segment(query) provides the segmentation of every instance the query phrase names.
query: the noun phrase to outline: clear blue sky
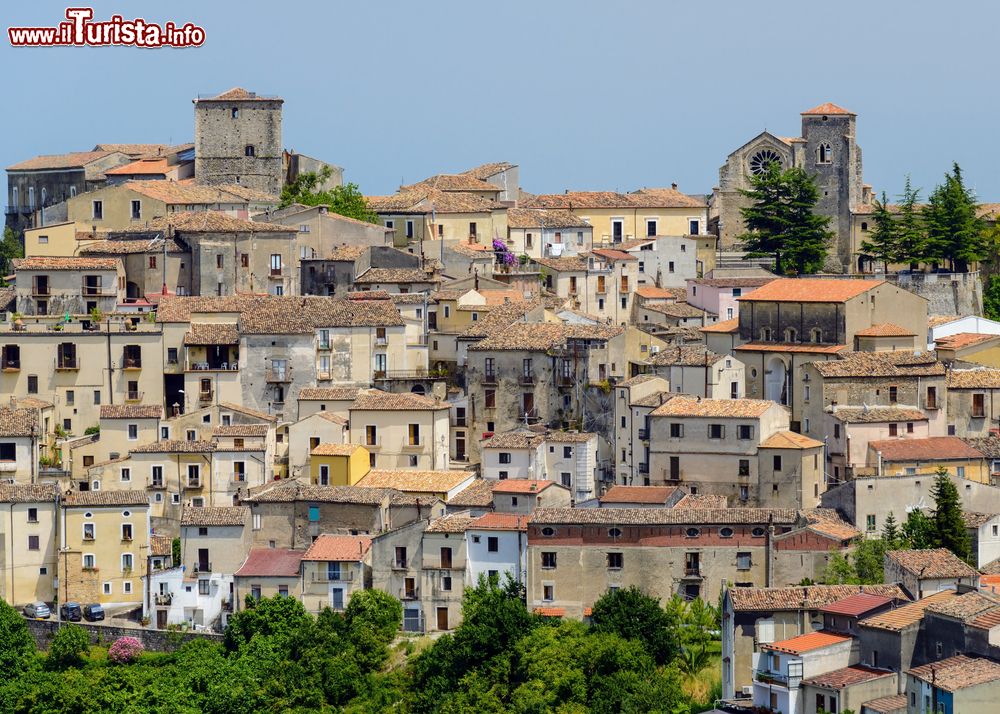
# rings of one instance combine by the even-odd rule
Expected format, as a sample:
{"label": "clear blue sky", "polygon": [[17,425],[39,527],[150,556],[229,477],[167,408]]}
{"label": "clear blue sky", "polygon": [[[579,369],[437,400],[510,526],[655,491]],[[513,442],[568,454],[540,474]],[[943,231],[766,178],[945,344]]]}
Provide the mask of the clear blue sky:
{"label": "clear blue sky", "polygon": [[109,48],[12,49],[6,41],[7,25],[56,25],[67,2],[4,2],[4,35],[0,51],[5,84],[0,162],[5,166],[38,154],[90,149],[97,142],[179,142],[193,138],[193,96],[237,86],[284,97],[284,146],[336,163],[367,193],[382,193],[437,172],[458,171],[486,161],[505,160],[520,164],[522,187],[537,193],[577,189],[631,189],[677,182],[688,193],[711,191],[726,155],[765,127],[781,135],[798,135],[800,111],[829,100],[857,112],[866,181],[895,195],[908,172],[925,194],[957,159],[982,200],[1000,200],[997,140],[999,3],[977,2],[756,0],[605,2],[559,0],[318,2],[247,0],[98,1],[94,16],[104,20],[115,12],[152,21],[193,21],[206,28],[207,44],[189,51]]}

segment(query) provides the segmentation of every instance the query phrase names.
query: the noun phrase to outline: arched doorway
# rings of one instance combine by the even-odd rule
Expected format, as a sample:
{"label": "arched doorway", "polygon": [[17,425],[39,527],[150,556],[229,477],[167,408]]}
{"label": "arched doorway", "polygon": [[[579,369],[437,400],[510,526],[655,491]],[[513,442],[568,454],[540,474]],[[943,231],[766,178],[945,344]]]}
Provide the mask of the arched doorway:
{"label": "arched doorway", "polygon": [[417,384],[413,385],[411,389],[411,393],[421,395],[425,395],[426,393],[425,387],[421,384]]}
{"label": "arched doorway", "polygon": [[787,370],[783,361],[778,357],[772,357],[767,363],[765,374],[765,398],[783,405],[787,405]]}

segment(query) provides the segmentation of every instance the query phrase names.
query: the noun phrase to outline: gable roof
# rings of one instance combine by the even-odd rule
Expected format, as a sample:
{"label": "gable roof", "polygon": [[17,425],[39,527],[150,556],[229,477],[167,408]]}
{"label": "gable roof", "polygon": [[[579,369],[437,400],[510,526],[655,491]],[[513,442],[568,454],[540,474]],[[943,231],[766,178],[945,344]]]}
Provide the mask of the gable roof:
{"label": "gable roof", "polygon": [[949,550],[944,548],[919,550],[899,550],[887,551],[885,555],[886,560],[894,563],[904,571],[919,578],[935,579],[954,578],[966,578],[978,576],[977,571],[960,559]]}
{"label": "gable roof", "polygon": [[750,399],[705,399],[681,396],[671,399],[655,409],[650,416],[704,417],[709,418],[758,418],[776,404],[768,400]]}
{"label": "gable roof", "polygon": [[357,444],[347,444],[321,443],[311,450],[310,454],[316,456],[350,456],[363,447]]}
{"label": "gable roof", "polygon": [[1000,663],[984,658],[975,658],[964,655],[957,655],[950,658],[933,662],[908,670],[907,674],[930,684],[936,688],[951,692],[1000,680]]}
{"label": "gable roof", "polygon": [[435,411],[449,408],[449,404],[430,397],[410,392],[387,392],[377,389],[360,390],[350,408],[351,411],[366,410],[384,411],[429,410]]}
{"label": "gable roof", "polygon": [[117,258],[52,257],[46,256],[37,256],[28,258],[15,259],[11,261],[14,270],[44,270],[48,271],[57,270],[117,270],[121,265],[121,260]]}
{"label": "gable roof", "polygon": [[52,155],[42,155],[8,166],[6,171],[23,171],[56,170],[82,168],[93,162],[114,154],[117,150],[97,150],[84,152],[74,152]]}
{"label": "gable roof", "polygon": [[370,549],[372,540],[371,536],[322,534],[317,537],[303,555],[302,560],[309,561],[354,562],[362,560]]}
{"label": "gable roof", "polygon": [[249,508],[245,506],[227,506],[223,507],[185,507],[182,513],[181,526],[243,526],[246,522],[246,518],[249,514]]}
{"label": "gable roof", "polygon": [[826,689],[837,690],[878,679],[886,677],[895,677],[897,673],[881,669],[876,669],[861,664],[857,664],[824,673],[803,680],[801,684]]}
{"label": "gable roof", "polygon": [[833,418],[845,423],[873,423],[896,422],[927,421],[927,417],[922,411],[914,409],[891,407],[875,407],[871,408],[857,407],[843,407],[837,406],[832,413]]}
{"label": "gable roof", "polygon": [[958,595],[954,590],[945,590],[933,594],[911,603],[871,616],[859,621],[859,625],[891,631],[899,631],[919,622],[923,618],[925,611],[930,605],[948,600]]}
{"label": "gable roof", "polygon": [[854,335],[865,337],[892,337],[915,336],[915,333],[894,323],[879,323],[858,331]]}
{"label": "gable roof", "polygon": [[832,646],[851,641],[851,637],[821,630],[800,635],[784,640],[767,644],[761,643],[761,647],[770,650],[792,654],[800,654],[818,649]]}
{"label": "gable roof", "polygon": [[100,419],[160,419],[163,415],[163,407],[159,405],[125,404],[116,405],[105,404],[100,406]]}
{"label": "gable roof", "polygon": [[953,436],[942,436],[913,439],[893,439],[870,441],[869,447],[880,454],[882,462],[934,461],[956,459],[983,459],[983,454],[960,438]]}
{"label": "gable roof", "polygon": [[235,573],[235,577],[295,577],[299,575],[301,561],[305,551],[280,548],[252,548],[243,564]]}
{"label": "gable roof", "polygon": [[599,499],[601,504],[610,503],[639,503],[664,505],[671,496],[682,490],[675,486],[636,486],[614,485]]}
{"label": "gable roof", "polygon": [[39,423],[39,418],[37,410],[28,408],[20,408],[0,407],[0,437],[28,437],[40,432]]}
{"label": "gable roof", "polygon": [[949,370],[947,377],[947,385],[949,389],[993,389],[1000,388],[1000,369],[984,368]]}
{"label": "gable roof", "polygon": [[821,612],[829,614],[845,615],[851,617],[860,617],[867,613],[892,603],[893,599],[885,596],[868,593],[856,593],[821,608]]}
{"label": "gable roof", "polygon": [[941,376],[945,374],[945,366],[938,361],[934,352],[922,352],[906,350],[868,352],[860,351],[842,351],[835,359],[812,362],[811,366],[824,378],[853,377],[867,378],[876,377]]}
{"label": "gable roof", "polygon": [[553,481],[545,480],[521,479],[507,479],[500,480],[493,484],[493,493],[518,494],[531,494],[541,492],[548,488],[556,485]]}
{"label": "gable roof", "polygon": [[356,485],[360,487],[391,488],[401,491],[428,493],[441,493],[449,491],[475,475],[470,471],[444,470],[400,470],[372,469]]}
{"label": "gable roof", "polygon": [[855,113],[837,105],[829,102],[827,102],[800,113],[803,115],[846,115],[855,116]]}
{"label": "gable roof", "polygon": [[726,590],[735,611],[758,611],[762,612],[808,610],[815,610],[859,592],[874,594],[901,600],[909,600],[897,584],[877,584],[875,585],[819,585],[767,588],[745,587],[734,587]]}
{"label": "gable roof", "polygon": [[883,280],[848,279],[833,278],[829,279],[819,278],[780,278],[771,281],[738,298],[739,301],[756,302],[796,302],[819,303],[840,303],[845,302],[885,283]]}
{"label": "gable roof", "polygon": [[760,444],[760,448],[783,449],[806,449],[822,447],[824,443],[807,436],[790,431],[777,431]]}

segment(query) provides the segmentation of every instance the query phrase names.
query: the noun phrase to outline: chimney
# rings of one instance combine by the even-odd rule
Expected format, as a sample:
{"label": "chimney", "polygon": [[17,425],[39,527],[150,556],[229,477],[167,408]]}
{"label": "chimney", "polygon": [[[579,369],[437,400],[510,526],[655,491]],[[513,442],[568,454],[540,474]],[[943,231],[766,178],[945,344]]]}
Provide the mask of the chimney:
{"label": "chimney", "polygon": [[678,185],[676,182],[672,182],[671,184],[671,188],[672,190],[676,190],[678,189]]}

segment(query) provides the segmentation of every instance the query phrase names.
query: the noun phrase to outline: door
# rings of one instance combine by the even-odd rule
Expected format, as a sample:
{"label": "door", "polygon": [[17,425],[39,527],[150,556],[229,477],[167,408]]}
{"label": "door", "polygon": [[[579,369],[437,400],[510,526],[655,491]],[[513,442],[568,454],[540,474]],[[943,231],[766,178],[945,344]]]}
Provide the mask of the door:
{"label": "door", "polygon": [[522,407],[522,414],[529,418],[534,416],[534,396],[533,392],[523,392]]}
{"label": "door", "polygon": [[210,571],[209,554],[209,550],[206,548],[198,548],[198,567],[199,571],[204,572]]}
{"label": "door", "polygon": [[440,550],[440,567],[444,569],[448,569],[452,568],[452,549],[449,547],[442,547]]}
{"label": "door", "polygon": [[438,607],[436,612],[437,618],[437,630],[449,630],[448,621],[448,607]]}
{"label": "door", "polygon": [[157,629],[165,629],[167,626],[167,618],[168,612],[165,610],[161,609],[157,611],[157,618],[156,625]]}
{"label": "door", "polygon": [[344,607],[344,592],[343,588],[332,588],[330,596],[330,605],[333,610],[342,610]]}

